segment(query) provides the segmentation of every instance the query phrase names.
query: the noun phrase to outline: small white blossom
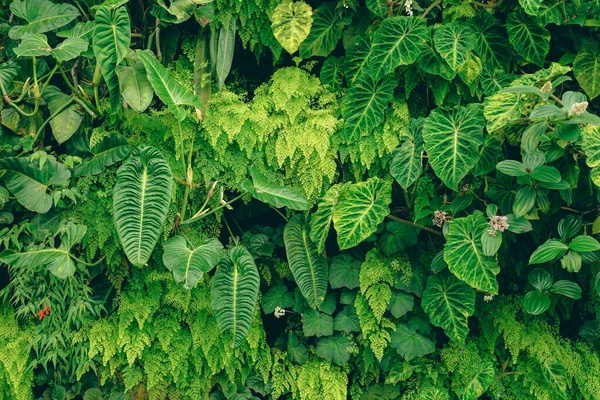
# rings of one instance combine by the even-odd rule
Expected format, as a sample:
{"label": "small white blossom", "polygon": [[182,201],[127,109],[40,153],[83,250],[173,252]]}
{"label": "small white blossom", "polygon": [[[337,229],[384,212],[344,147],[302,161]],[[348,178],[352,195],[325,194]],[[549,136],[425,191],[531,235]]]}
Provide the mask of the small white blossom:
{"label": "small white blossom", "polygon": [[404,7],[406,14],[410,16],[413,16],[413,11],[412,6],[413,0],[405,0]]}
{"label": "small white blossom", "polygon": [[286,310],[284,309],[279,308],[281,307],[276,307],[274,311],[274,315],[277,319],[278,318],[285,316],[286,312]]}
{"label": "small white blossom", "polygon": [[553,89],[552,83],[549,81],[547,81],[541,88],[541,92],[544,93],[551,93]]}
{"label": "small white blossom", "polygon": [[586,111],[588,104],[587,100],[582,102],[574,103],[571,107],[569,111],[569,114],[574,116],[578,116],[583,114]]}
{"label": "small white blossom", "polygon": [[493,236],[494,236],[499,232],[503,232],[510,226],[507,222],[507,217],[505,216],[494,216],[490,218],[489,224],[490,228],[488,229],[488,233]]}
{"label": "small white blossom", "polygon": [[437,227],[442,227],[444,223],[448,222],[447,217],[447,213],[438,210],[434,212],[434,217],[432,221],[434,225],[439,226]]}
{"label": "small white blossom", "polygon": [[493,300],[494,296],[494,294],[488,294],[484,296],[484,300],[485,302],[489,302]]}

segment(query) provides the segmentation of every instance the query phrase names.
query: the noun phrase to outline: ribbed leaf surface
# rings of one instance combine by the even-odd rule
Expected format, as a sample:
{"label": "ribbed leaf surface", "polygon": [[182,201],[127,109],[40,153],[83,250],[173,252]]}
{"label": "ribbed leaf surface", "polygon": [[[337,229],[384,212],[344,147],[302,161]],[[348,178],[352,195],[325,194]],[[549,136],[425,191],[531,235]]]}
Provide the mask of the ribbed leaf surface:
{"label": "ribbed leaf surface", "polygon": [[213,269],[217,264],[220,258],[223,247],[221,243],[215,238],[209,239],[200,245],[189,250],[185,236],[177,235],[167,241],[164,247],[163,261],[168,270],[173,272],[174,278],[177,283],[183,283],[184,288],[191,289],[196,286],[203,274]]}

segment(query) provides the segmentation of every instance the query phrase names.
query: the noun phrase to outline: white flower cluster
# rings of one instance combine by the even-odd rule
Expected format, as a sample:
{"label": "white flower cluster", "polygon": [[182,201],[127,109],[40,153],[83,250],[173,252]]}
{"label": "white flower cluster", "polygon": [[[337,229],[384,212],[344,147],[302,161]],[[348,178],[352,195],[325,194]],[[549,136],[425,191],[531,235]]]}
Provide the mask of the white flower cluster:
{"label": "white flower cluster", "polygon": [[505,216],[494,216],[490,218],[489,224],[490,228],[488,229],[488,233],[493,236],[494,236],[499,232],[503,232],[510,226],[507,222],[507,217]]}
{"label": "white flower cluster", "polygon": [[542,93],[551,93],[553,89],[553,86],[551,82],[549,81],[547,81],[540,89]]}
{"label": "white flower cluster", "polygon": [[489,302],[493,300],[494,296],[494,294],[486,294],[484,297],[484,301],[487,302]]}
{"label": "white flower cluster", "polygon": [[404,7],[406,14],[410,16],[413,16],[413,10],[412,8],[413,0],[405,0]]}
{"label": "white flower cluster", "polygon": [[583,114],[586,110],[588,106],[588,102],[587,101],[583,101],[583,102],[574,103],[571,107],[569,111],[569,114],[574,116],[578,116]]}
{"label": "white flower cluster", "polygon": [[279,308],[281,307],[276,307],[274,311],[274,315],[277,319],[278,318],[285,316],[286,312],[286,310],[284,309]]}
{"label": "white flower cluster", "polygon": [[432,221],[434,225],[439,226],[437,227],[442,227],[444,223],[448,222],[447,217],[446,218],[447,213],[438,210],[434,212],[434,217]]}

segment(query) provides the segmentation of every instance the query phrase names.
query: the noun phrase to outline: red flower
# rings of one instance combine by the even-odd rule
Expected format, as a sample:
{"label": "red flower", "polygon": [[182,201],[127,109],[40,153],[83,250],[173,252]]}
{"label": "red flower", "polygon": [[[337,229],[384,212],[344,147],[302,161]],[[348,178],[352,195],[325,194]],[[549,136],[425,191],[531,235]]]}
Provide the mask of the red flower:
{"label": "red flower", "polygon": [[43,320],[44,316],[45,318],[44,311],[43,309],[41,310],[36,314],[39,316],[39,320]]}
{"label": "red flower", "polygon": [[50,315],[50,307],[46,305],[44,305],[43,309],[42,309],[36,314],[39,316],[39,320],[43,320],[44,317]]}
{"label": "red flower", "polygon": [[46,316],[49,315],[50,315],[50,307],[46,305],[44,307],[44,312]]}

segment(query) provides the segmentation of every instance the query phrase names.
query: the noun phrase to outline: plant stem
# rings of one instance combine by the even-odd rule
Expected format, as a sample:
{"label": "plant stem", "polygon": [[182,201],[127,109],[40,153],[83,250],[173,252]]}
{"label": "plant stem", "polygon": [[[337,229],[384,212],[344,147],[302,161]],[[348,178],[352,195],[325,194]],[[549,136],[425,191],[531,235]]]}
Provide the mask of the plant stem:
{"label": "plant stem", "polygon": [[59,65],[57,62],[56,64],[50,72],[47,77],[45,83],[44,83],[40,92],[41,95],[43,95],[53,76],[58,69]]}
{"label": "plant stem", "polygon": [[420,16],[422,18],[424,18],[432,9],[441,4],[441,0],[437,0],[429,6]]}
{"label": "plant stem", "polygon": [[224,214],[222,218],[225,223],[227,229],[230,235],[230,236],[233,240],[236,245],[239,245],[239,241],[237,237],[235,236],[234,235],[227,221],[226,220]]}
{"label": "plant stem", "polygon": [[187,220],[181,222],[180,225],[186,225],[206,217],[227,206],[240,199],[244,194],[245,193],[243,193],[231,200],[212,210],[208,212],[204,213],[197,214],[193,217]]}
{"label": "plant stem", "polygon": [[270,207],[277,212],[287,223],[288,219],[285,215],[284,215],[276,208],[272,206]]}
{"label": "plant stem", "polygon": [[90,102],[85,99],[73,85],[70,81],[62,67],[62,66],[59,65],[59,69],[60,73],[63,78],[63,79],[67,85],[76,96],[90,109],[97,115],[101,115],[101,114],[97,108],[93,106]]}
{"label": "plant stem", "polygon": [[424,226],[419,224],[414,223],[414,222],[402,219],[393,215],[389,214],[390,215],[385,216],[395,221],[408,225],[421,229],[439,236],[443,236],[444,235],[440,232],[435,230]]}

